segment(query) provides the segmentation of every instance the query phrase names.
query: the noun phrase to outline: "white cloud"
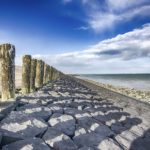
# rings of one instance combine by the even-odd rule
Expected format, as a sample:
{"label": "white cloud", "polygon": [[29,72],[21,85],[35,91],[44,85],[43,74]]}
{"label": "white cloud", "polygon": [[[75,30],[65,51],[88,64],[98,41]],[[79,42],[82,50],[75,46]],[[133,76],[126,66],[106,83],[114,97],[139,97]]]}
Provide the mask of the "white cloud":
{"label": "white cloud", "polygon": [[129,21],[133,19],[134,17],[139,16],[137,17],[149,16],[150,9],[150,5],[148,6],[144,6],[140,8],[136,8],[134,9],[121,14],[107,13],[94,12],[90,17],[89,22],[88,22],[91,28],[95,30],[96,32],[100,32],[106,29],[110,29],[111,28],[118,23],[123,22]]}
{"label": "white cloud", "polygon": [[123,10],[134,7],[144,4],[148,2],[148,0],[115,0],[115,3],[114,0],[106,0],[106,2],[109,8],[113,10]]}
{"label": "white cloud", "polygon": [[149,11],[150,13],[150,4],[149,0],[115,0],[115,3],[114,0],[106,0],[104,4],[101,5],[99,1],[97,0],[91,0],[93,1],[86,0],[82,0],[82,3],[85,10],[86,8],[86,14],[88,18],[86,24],[87,22],[88,26],[96,32],[103,32],[103,31],[108,29],[112,29],[116,24],[132,20],[135,17],[141,17],[150,16]]}
{"label": "white cloud", "polygon": [[150,59],[149,60],[150,54],[150,24],[147,24],[140,29],[136,29],[130,32],[120,35],[117,36],[111,39],[109,39],[102,41],[86,50],[74,52],[48,56],[39,55],[38,57],[42,58],[43,59],[48,63],[52,65],[53,65],[61,70],[66,72],[77,73],[88,73],[92,72],[97,73],[112,73],[119,72],[124,73],[145,72],[149,72],[149,67]]}
{"label": "white cloud", "polygon": [[111,27],[112,29],[113,24],[119,19],[116,15],[105,13],[102,14],[98,12],[93,14],[92,14],[90,18],[88,23],[91,28],[95,31],[97,32],[101,32],[105,29],[107,29]]}
{"label": "white cloud", "polygon": [[[86,16],[83,21],[87,24],[86,27],[84,26],[79,27],[80,30],[86,30],[91,29],[95,31],[96,33],[100,33],[108,29],[112,29],[116,26],[114,25],[125,22],[130,21],[136,17],[150,17],[150,1],[148,0],[105,0],[102,2],[98,0],[80,0],[82,6]],[[77,0],[63,0],[65,4],[66,3],[75,1]]]}

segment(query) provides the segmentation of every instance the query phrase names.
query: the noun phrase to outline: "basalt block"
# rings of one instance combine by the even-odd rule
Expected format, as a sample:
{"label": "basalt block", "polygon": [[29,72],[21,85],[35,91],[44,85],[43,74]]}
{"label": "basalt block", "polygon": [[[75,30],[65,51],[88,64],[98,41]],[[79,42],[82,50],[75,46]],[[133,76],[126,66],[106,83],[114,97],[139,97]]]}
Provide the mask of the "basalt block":
{"label": "basalt block", "polygon": [[45,120],[47,120],[52,114],[52,110],[51,112],[50,108],[42,106],[35,104],[27,104],[27,105],[20,107],[17,109],[18,111],[26,114],[29,116],[41,118]]}
{"label": "basalt block", "polygon": [[46,143],[51,147],[58,150],[77,150],[78,148],[70,138],[71,137],[69,137],[61,132],[53,128],[48,128],[48,129],[45,134],[44,133],[43,139],[45,142]]}
{"label": "basalt block", "polygon": [[19,141],[6,145],[7,146],[3,146],[2,150],[22,150],[20,149],[25,150],[51,150],[51,148],[45,144],[43,140],[39,138],[28,138],[30,139],[20,140]]}
{"label": "basalt block", "polygon": [[47,129],[47,125],[45,121],[39,118],[34,118],[36,117],[29,116],[26,114],[22,112],[17,112],[13,111],[15,112],[11,112],[6,118],[1,121],[0,126],[0,132],[1,132],[3,136],[2,141],[2,145],[5,145],[18,140],[32,138],[39,135],[43,134],[46,129]]}
{"label": "basalt block", "polygon": [[53,114],[48,122],[50,125],[51,126],[55,128],[60,131],[69,136],[73,136],[75,131],[75,120],[72,116],[64,114],[54,113],[56,114]]}

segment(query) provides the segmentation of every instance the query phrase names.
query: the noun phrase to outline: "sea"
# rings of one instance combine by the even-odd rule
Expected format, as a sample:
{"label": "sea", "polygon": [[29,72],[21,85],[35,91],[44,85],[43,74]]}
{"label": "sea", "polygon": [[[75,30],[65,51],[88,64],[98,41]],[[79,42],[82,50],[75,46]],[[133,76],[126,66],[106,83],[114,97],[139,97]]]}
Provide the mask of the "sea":
{"label": "sea", "polygon": [[150,74],[80,74],[79,76],[80,78],[84,78],[96,81],[102,83],[106,84],[110,84],[118,87],[133,88],[138,90],[149,91],[150,91]]}

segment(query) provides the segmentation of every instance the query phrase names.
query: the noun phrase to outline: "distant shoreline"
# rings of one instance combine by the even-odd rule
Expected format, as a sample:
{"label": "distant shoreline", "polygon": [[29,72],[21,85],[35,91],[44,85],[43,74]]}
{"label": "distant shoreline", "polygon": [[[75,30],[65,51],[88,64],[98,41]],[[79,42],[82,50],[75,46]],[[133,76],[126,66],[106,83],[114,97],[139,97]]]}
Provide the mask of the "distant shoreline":
{"label": "distant shoreline", "polygon": [[72,76],[77,77],[75,76],[88,79],[105,84],[111,85],[119,88],[126,88],[135,89],[139,91],[150,91],[150,74],[140,73],[142,74],[84,74],[74,75]]}
{"label": "distant shoreline", "polygon": [[137,89],[132,88],[120,87],[109,84],[100,83],[100,82],[92,80],[93,79],[87,79],[85,76],[85,79],[82,75],[82,77],[79,75],[75,75],[77,76],[73,76],[75,77],[86,81],[96,85],[112,91],[122,94],[126,96],[128,96],[132,98],[134,98],[141,101],[145,102],[150,103],[150,91],[137,90]]}

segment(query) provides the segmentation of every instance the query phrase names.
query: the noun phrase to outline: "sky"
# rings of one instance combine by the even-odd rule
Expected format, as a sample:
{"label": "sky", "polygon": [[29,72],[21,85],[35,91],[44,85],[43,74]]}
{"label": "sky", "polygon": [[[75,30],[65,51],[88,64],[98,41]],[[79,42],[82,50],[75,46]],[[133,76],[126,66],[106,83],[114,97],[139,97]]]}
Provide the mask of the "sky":
{"label": "sky", "polygon": [[29,53],[34,58],[42,59],[47,63],[55,67],[65,73],[86,73],[84,74],[93,73],[150,73],[150,0],[0,0],[0,44],[9,43],[15,45],[16,51],[16,65],[22,65],[22,56]]}

